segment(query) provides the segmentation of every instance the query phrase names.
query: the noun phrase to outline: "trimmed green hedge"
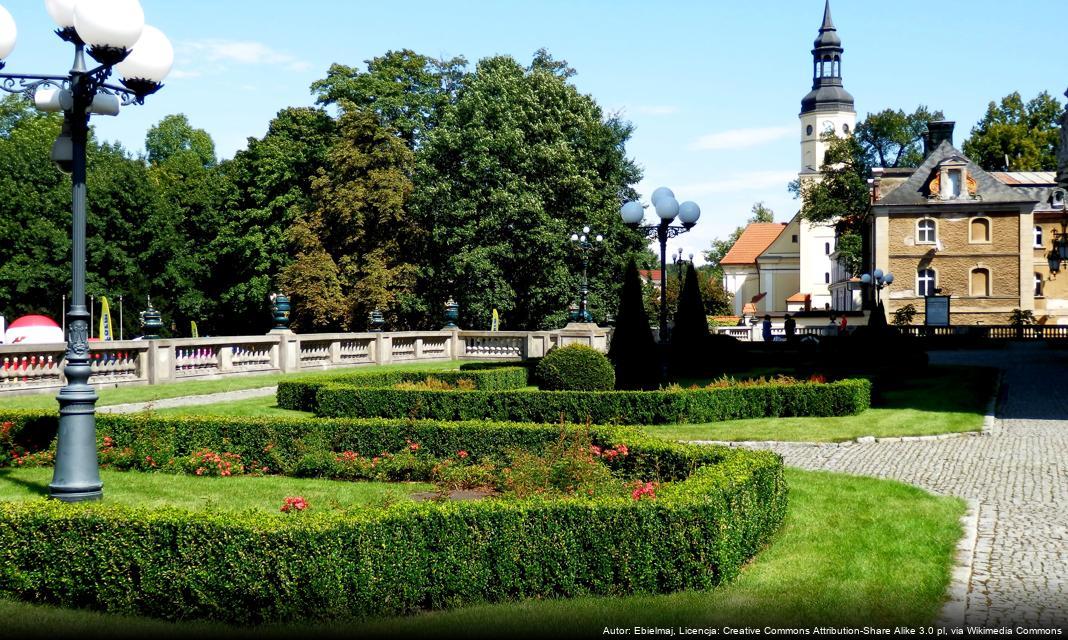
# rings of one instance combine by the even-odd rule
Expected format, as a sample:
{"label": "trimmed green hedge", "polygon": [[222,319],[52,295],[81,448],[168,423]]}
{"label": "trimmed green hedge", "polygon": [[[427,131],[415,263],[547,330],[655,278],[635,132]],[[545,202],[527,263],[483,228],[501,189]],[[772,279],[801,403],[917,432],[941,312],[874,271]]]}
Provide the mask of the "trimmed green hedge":
{"label": "trimmed green hedge", "polygon": [[644,424],[699,423],[748,418],[799,416],[838,416],[859,414],[870,406],[871,384],[867,379],[851,379],[830,383],[770,384],[691,390],[582,392],[574,391],[460,391],[406,390],[382,388],[359,388],[337,384],[323,385],[317,389],[315,413],[324,417],[358,417],[423,418],[447,420],[481,419],[522,422],[584,422],[588,419],[597,424]]}
{"label": "trimmed green hedge", "polygon": [[604,391],[615,389],[615,373],[611,363],[604,354],[588,346],[577,344],[573,344],[553,349],[544,357],[535,369],[535,376],[541,389],[550,390]]}
{"label": "trimmed green hedge", "polygon": [[[656,500],[600,499],[516,499],[437,503],[402,503],[347,513],[219,514],[38,501],[0,504],[0,591],[6,595],[69,606],[174,619],[211,618],[239,624],[266,622],[394,615],[474,603],[530,598],[665,592],[709,588],[732,578],[781,526],[788,501],[781,458],[769,452],[683,445],[649,438],[630,428],[593,428],[591,435],[604,444],[627,444],[630,451],[622,460],[624,474],[678,481],[662,485]],[[515,446],[539,446],[559,437],[561,426],[466,423],[451,425],[424,421],[174,418],[99,415],[100,438],[109,435],[121,446],[140,446],[145,439],[178,453],[200,447],[261,449],[273,442],[281,459],[294,460],[302,450],[326,446],[373,452],[413,439],[441,454],[463,449],[485,455]],[[14,438],[40,440],[55,429],[56,416],[13,411],[0,417],[15,422]]]}
{"label": "trimmed green hedge", "polygon": [[528,385],[528,370],[524,367],[514,366],[504,367],[499,366],[491,368],[450,371],[368,371],[325,377],[321,375],[298,377],[283,381],[278,384],[277,398],[279,408],[314,412],[316,392],[325,385],[338,384],[354,387],[370,387],[387,388],[397,384],[409,382],[422,382],[431,377],[453,385],[462,380],[473,382],[476,389],[487,391],[519,389]]}

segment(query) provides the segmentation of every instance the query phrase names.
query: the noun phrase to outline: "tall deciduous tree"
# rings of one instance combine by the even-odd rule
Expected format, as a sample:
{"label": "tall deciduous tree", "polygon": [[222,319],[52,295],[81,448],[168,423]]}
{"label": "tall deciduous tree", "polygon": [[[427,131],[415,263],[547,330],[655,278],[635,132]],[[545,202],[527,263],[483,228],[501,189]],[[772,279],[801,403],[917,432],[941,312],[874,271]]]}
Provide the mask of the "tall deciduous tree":
{"label": "tall deciduous tree", "polygon": [[145,146],[149,162],[158,165],[180,153],[190,153],[205,167],[216,165],[215,147],[212,138],[205,130],[194,128],[184,114],[177,114],[166,117],[147,131]]}
{"label": "tall deciduous tree", "polygon": [[577,266],[567,238],[584,224],[605,235],[604,257],[590,262],[591,307],[596,315],[613,306],[626,254],[644,247],[644,239],[623,228],[617,214],[621,201],[632,194],[641,173],[624,153],[631,131],[629,124],[605,115],[597,104],[566,81],[570,68],[543,55],[527,70],[509,56],[482,59],[439,124],[430,134],[421,154],[414,208],[424,228],[430,230],[425,297],[431,310],[438,308],[451,294],[460,302],[462,324],[471,327],[487,327],[493,308],[500,311],[504,327],[520,329],[548,329],[566,323],[566,309],[575,296]]}
{"label": "tall deciduous tree", "polygon": [[943,119],[942,111],[937,110],[932,112],[925,105],[920,105],[913,113],[907,114],[902,110],[885,109],[879,112],[870,114],[856,126],[855,135],[867,154],[866,162],[867,166],[889,167],[917,167],[923,160],[923,138],[929,122]]}
{"label": "tall deciduous tree", "polygon": [[1032,171],[1055,171],[1057,167],[1056,155],[1059,132],[1059,121],[1064,109],[1059,101],[1047,92],[1043,92],[1031,100],[1025,103],[1017,91],[1001,99],[1000,103],[990,102],[986,113],[972,130],[962,149],[969,158],[987,170]]}
{"label": "tall deciduous tree", "polygon": [[216,275],[209,292],[220,301],[219,332],[241,335],[251,330],[265,329],[269,325],[268,298],[282,269],[293,260],[286,233],[304,214],[315,207],[311,181],[327,163],[327,155],[336,138],[336,123],[324,110],[312,108],[290,108],[280,111],[262,139],[250,139],[248,148],[223,165],[222,169],[238,190],[238,197],[212,242],[212,252],[217,256]]}
{"label": "tall deciduous tree", "polygon": [[[338,315],[342,329],[363,329],[368,312],[375,309],[383,310],[394,327],[403,312],[404,297],[411,294],[418,268],[410,262],[418,258],[412,250],[421,235],[404,210],[412,191],[410,174],[414,160],[413,154],[402,139],[380,125],[375,115],[350,103],[342,103],[343,113],[338,122],[338,138],[327,155],[327,164],[312,182],[316,206],[300,218],[291,237],[299,251],[296,261],[284,270],[282,280],[294,294],[300,328],[328,328],[332,317]],[[332,308],[340,300],[345,300],[341,314],[335,314]]]}
{"label": "tall deciduous tree", "polygon": [[455,98],[464,80],[467,62],[465,58],[435,59],[404,49],[399,51],[389,51],[385,55],[365,61],[368,70],[337,64],[331,66],[326,77],[313,83],[311,88],[319,104],[329,105],[347,102],[356,108],[376,113],[381,125],[393,130],[413,149],[419,147],[429,133],[438,123],[445,109]]}

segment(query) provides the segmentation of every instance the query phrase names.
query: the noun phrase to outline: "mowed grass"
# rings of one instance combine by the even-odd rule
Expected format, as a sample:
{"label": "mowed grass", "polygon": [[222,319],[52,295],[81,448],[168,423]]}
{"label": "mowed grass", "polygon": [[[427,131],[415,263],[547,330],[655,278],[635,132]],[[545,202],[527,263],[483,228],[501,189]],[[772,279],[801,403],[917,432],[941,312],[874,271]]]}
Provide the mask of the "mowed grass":
{"label": "mowed grass", "polygon": [[150,619],[71,610],[0,599],[0,613],[11,636],[81,635],[119,637],[270,637],[481,636],[601,636],[604,628],[643,626],[677,627],[861,625],[929,625],[938,615],[948,581],[954,548],[961,534],[959,519],[965,507],[960,499],[935,496],[897,482],[789,469],[790,502],[786,523],[769,547],[760,552],[735,581],[708,592],[518,602],[476,606],[406,617],[325,624],[307,624],[241,629],[205,622],[169,623]]}
{"label": "mowed grass", "polygon": [[758,441],[763,440],[825,442],[840,442],[864,436],[887,437],[931,435],[981,430],[986,407],[993,392],[997,373],[996,369],[976,367],[932,366],[919,375],[894,381],[883,386],[873,400],[873,407],[853,417],[763,418],[699,424],[671,425],[648,427],[650,433],[667,439],[684,440]]}
{"label": "mowed grass", "polygon": [[[167,506],[196,511],[237,512],[250,510],[277,513],[287,496],[302,496],[309,502],[309,511],[354,509],[371,505],[382,505],[410,499],[412,493],[433,490],[433,485],[421,483],[342,482],[274,476],[256,477],[250,476],[206,477],[160,473],[123,472],[101,470],[105,499],[110,504],[154,508]],[[54,471],[50,468],[14,469],[0,469],[0,501],[17,501],[39,499],[46,495]]]}
{"label": "mowed grass", "polygon": [[153,414],[168,415],[204,415],[286,417],[290,418],[297,417],[314,417],[314,413],[285,409],[278,407],[275,395],[250,398],[222,403],[165,408],[152,410]]}
{"label": "mowed grass", "polygon": [[[125,385],[98,390],[98,406],[146,402],[177,397],[218,393],[274,386],[284,379],[299,376],[332,376],[360,369],[375,370],[445,370],[458,369],[461,364],[474,361],[446,361],[409,363],[391,365],[337,368],[326,371],[304,372],[300,373],[233,376],[212,380],[196,380],[156,385],[133,386]],[[0,408],[59,410],[56,398],[57,389],[42,394],[18,396],[0,395]]]}

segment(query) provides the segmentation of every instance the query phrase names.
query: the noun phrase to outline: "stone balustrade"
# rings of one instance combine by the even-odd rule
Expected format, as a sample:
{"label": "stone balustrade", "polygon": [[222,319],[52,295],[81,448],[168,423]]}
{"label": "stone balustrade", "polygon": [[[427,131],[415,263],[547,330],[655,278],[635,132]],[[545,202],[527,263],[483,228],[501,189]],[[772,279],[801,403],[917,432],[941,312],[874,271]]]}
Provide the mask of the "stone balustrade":
{"label": "stone balustrade", "polygon": [[[90,343],[92,372],[90,383],[98,388],[123,384],[152,384],[263,373],[290,373],[363,365],[469,359],[492,360],[520,360],[542,356],[553,347],[574,343],[585,344],[603,351],[607,351],[610,331],[591,325],[571,325],[563,330],[534,332],[447,331],[315,334],[274,333],[263,336],[246,336],[95,342]],[[0,394],[56,391],[66,383],[63,373],[65,344],[0,345]]]}

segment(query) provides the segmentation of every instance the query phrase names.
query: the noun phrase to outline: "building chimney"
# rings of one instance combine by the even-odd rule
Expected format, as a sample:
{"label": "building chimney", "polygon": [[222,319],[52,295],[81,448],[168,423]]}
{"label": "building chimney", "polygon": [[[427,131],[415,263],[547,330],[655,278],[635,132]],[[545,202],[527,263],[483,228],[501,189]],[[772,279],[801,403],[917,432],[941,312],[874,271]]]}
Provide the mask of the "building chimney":
{"label": "building chimney", "polygon": [[923,135],[924,145],[924,158],[928,157],[943,141],[948,141],[952,146],[953,142],[953,133],[955,122],[942,120],[943,121],[933,121],[928,123],[927,132]]}

